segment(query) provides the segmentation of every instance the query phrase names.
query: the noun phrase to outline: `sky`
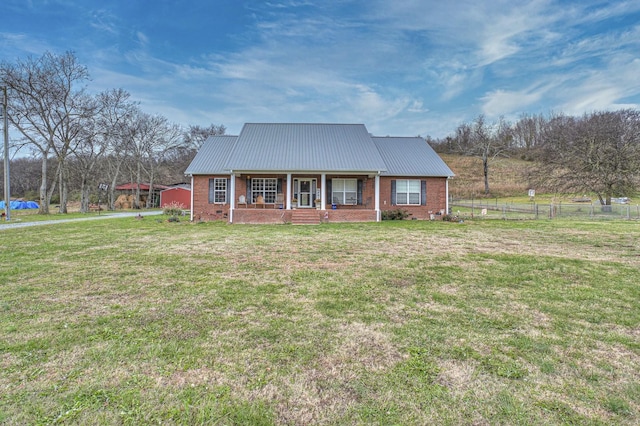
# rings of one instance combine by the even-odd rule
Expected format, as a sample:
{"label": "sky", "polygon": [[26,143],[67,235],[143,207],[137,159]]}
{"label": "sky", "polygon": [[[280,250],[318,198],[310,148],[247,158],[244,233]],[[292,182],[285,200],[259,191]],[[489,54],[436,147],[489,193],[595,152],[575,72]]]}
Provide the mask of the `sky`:
{"label": "sky", "polygon": [[228,133],[238,135],[244,122],[331,123],[362,123],[375,135],[444,137],[454,132],[456,127],[482,114],[491,122],[503,117],[514,122],[523,114],[563,113],[572,115],[640,106],[640,1],[490,0],[277,0],[263,1],[217,0],[3,0],[0,9],[0,60],[9,62],[39,56],[47,51],[59,54],[72,50],[92,76],[85,89],[92,93],[123,87],[145,112],[165,115],[170,121],[183,125],[225,125]]}

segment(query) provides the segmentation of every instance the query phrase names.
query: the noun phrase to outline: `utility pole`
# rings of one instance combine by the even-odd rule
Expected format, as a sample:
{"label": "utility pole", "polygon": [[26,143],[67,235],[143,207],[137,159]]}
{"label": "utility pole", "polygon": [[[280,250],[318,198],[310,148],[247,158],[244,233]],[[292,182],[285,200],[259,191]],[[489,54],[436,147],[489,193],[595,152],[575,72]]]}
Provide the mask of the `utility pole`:
{"label": "utility pole", "polygon": [[8,103],[7,90],[6,86],[2,88],[3,97],[2,102],[3,132],[4,136],[4,192],[6,221],[10,221],[10,183],[9,160],[9,147],[8,124],[8,118],[7,107]]}

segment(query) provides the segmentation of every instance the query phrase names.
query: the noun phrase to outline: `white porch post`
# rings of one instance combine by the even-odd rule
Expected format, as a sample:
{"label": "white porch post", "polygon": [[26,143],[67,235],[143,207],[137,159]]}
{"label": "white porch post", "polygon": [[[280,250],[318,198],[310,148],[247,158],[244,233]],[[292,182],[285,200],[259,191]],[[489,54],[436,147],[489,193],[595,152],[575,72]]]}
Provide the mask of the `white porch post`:
{"label": "white porch post", "polygon": [[230,193],[231,200],[230,200],[229,221],[229,223],[233,223],[233,214],[235,207],[235,187],[236,175],[232,171],[231,175],[230,184],[231,184]]}
{"label": "white porch post", "polygon": [[380,176],[378,172],[375,177],[375,202],[376,220],[378,223],[381,219],[380,204]]}
{"label": "white porch post", "polygon": [[292,177],[291,173],[287,173],[287,181],[286,202],[286,210],[291,210],[292,187]]}
{"label": "white porch post", "polygon": [[450,178],[448,177],[447,176],[446,183],[446,192],[445,190],[446,195],[445,208],[445,214],[448,215],[449,213],[449,188],[448,183]]}
{"label": "white porch post", "polygon": [[193,222],[194,218],[194,178],[192,174],[191,176],[191,185],[190,190],[191,188],[190,195],[190,221]]}
{"label": "white porch post", "polygon": [[321,194],[321,210],[326,210],[326,189],[325,191],[326,185],[326,173],[322,173],[321,176],[321,186],[320,190]]}

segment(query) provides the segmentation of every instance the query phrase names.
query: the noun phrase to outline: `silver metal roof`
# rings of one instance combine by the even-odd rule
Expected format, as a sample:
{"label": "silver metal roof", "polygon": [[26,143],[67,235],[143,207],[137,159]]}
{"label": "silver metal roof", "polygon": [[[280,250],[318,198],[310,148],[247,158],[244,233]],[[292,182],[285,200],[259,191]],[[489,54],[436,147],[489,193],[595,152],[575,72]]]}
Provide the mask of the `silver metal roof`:
{"label": "silver metal roof", "polygon": [[211,136],[205,141],[188,167],[185,172],[186,175],[215,174],[229,174],[229,170],[225,170],[224,166],[233,148],[238,136],[220,135],[215,136]]}
{"label": "silver metal roof", "polygon": [[236,171],[277,171],[376,172],[387,169],[364,124],[314,124],[246,123],[243,128],[236,144],[225,166],[226,169]]}
{"label": "silver metal roof", "polygon": [[371,137],[375,144],[386,165],[386,171],[381,174],[384,176],[419,176],[442,177],[451,177],[455,175],[442,159],[424,139],[419,137]]}
{"label": "silver metal roof", "polygon": [[420,176],[449,177],[455,175],[424,139],[417,137],[372,137],[363,124],[294,124],[246,123],[239,136],[222,135],[208,137],[184,173],[188,175],[217,174],[228,174],[232,172],[309,172],[380,173],[386,176]]}

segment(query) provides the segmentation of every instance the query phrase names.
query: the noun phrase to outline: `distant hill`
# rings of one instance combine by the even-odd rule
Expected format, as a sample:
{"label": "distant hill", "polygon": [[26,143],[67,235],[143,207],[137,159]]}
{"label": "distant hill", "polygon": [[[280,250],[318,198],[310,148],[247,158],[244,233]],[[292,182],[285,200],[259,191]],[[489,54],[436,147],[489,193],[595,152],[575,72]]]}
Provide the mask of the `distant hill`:
{"label": "distant hill", "polygon": [[[490,163],[489,174],[490,197],[502,197],[525,196],[530,187],[526,175],[528,169],[532,166],[532,162],[511,158],[499,158]],[[442,158],[453,171],[456,176],[449,181],[449,194],[454,197],[469,197],[473,195],[480,197],[484,197],[484,181],[481,158],[450,154],[439,154]]]}

